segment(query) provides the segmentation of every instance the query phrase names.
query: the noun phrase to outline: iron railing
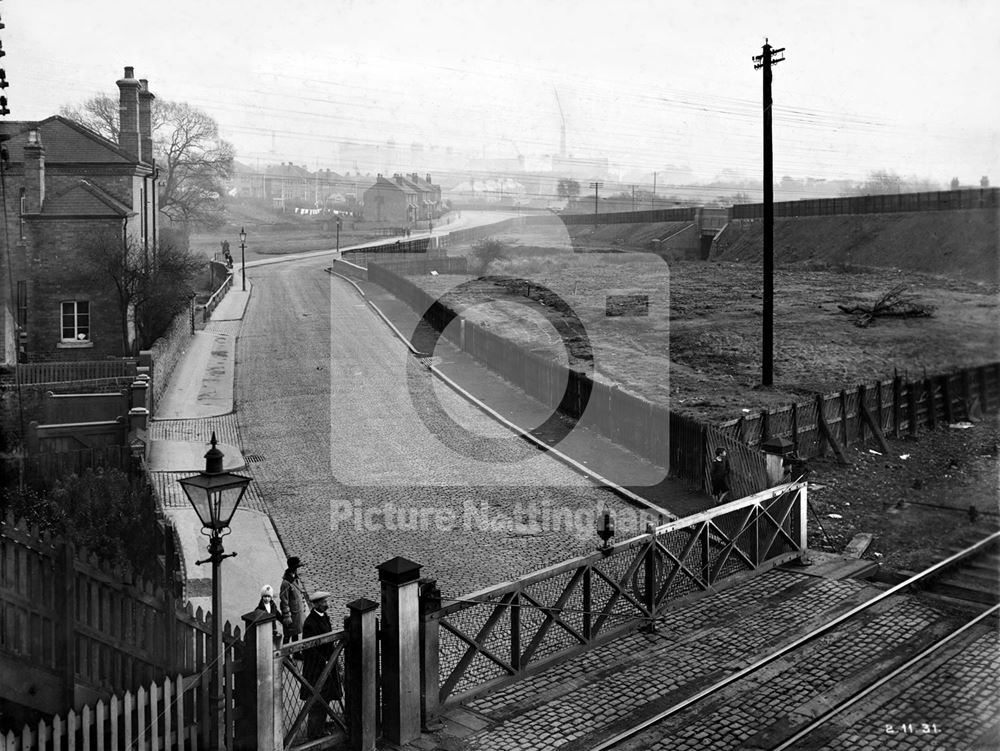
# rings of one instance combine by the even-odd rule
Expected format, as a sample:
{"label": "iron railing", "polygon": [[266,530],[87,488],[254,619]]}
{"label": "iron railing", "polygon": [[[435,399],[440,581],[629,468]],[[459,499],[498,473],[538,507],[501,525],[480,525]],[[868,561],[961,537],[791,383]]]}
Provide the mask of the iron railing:
{"label": "iron railing", "polygon": [[803,555],[806,548],[806,485],[798,482],[774,488],[665,525],[605,549],[457,599],[442,598],[442,604],[424,599],[423,616],[426,710],[433,713],[443,704],[458,702],[526,676],[547,665],[649,623],[667,609],[718,590],[722,586]]}

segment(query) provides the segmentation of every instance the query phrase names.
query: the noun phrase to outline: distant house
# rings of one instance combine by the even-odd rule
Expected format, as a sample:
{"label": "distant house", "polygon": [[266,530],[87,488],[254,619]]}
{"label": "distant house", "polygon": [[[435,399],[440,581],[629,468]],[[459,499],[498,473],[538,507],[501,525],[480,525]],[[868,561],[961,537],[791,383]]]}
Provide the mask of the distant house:
{"label": "distant house", "polygon": [[0,316],[0,351],[4,363],[58,360],[90,360],[123,355],[122,322],[113,285],[97,290],[81,279],[80,245],[88,239],[110,232],[154,250],[157,240],[157,183],[153,157],[150,113],[153,96],[145,80],[136,80],[129,66],[119,82],[121,120],[118,144],[65,117],[53,116],[38,122],[0,122],[0,140],[4,141],[4,206],[8,231],[0,262]]}
{"label": "distant house", "polygon": [[419,192],[419,206],[418,219],[433,219],[439,217],[441,213],[441,187],[432,183],[430,173],[424,178],[420,178],[416,172],[403,177],[405,182]]}
{"label": "distant house", "polygon": [[386,222],[405,224],[412,222],[420,218],[420,201],[423,193],[398,174],[394,175],[392,181],[379,174],[374,184],[364,192],[364,204],[363,215],[365,221]]}

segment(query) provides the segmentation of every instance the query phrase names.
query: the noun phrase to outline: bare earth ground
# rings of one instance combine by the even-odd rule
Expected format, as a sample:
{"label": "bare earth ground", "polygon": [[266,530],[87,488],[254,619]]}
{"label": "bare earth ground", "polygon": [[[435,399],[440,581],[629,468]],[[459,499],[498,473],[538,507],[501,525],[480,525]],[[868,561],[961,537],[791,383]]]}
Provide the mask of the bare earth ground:
{"label": "bare earth ground", "polygon": [[[509,260],[492,264],[486,273],[522,278],[558,293],[582,319],[591,339],[598,376],[674,409],[711,422],[737,417],[744,412],[805,400],[805,395],[850,389],[856,384],[891,378],[895,372],[919,377],[1000,360],[1000,306],[995,285],[892,269],[855,269],[851,273],[786,266],[775,272],[775,386],[761,389],[761,267],[748,264],[688,261],[666,263],[647,253],[573,253],[571,240],[541,232],[499,237],[510,247]],[[810,462],[811,499],[810,538],[817,547],[840,551],[858,531],[875,535],[868,556],[882,560],[887,569],[916,568],[944,557],[948,549],[980,538],[998,528],[998,422],[995,414],[967,429],[944,427],[912,439],[890,439],[890,457],[851,448],[848,467],[821,457]],[[534,302],[489,283],[466,291],[467,317],[564,360],[573,355],[535,309],[545,294],[533,292]],[[871,303],[901,281],[918,302],[934,310],[931,318],[881,319],[862,329],[837,304]],[[639,291],[649,295],[648,317],[606,317],[606,294]],[[417,283],[440,296],[471,277],[421,276]],[[969,520],[970,505],[979,511],[975,523]],[[606,249],[623,249],[619,242]],[[449,249],[451,255],[469,250]]]}

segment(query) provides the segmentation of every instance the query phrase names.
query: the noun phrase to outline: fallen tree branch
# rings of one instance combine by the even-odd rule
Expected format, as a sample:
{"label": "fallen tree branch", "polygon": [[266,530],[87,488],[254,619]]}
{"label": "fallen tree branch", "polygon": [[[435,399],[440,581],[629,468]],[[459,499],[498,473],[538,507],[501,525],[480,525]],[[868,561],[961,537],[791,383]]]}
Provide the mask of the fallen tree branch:
{"label": "fallen tree branch", "polygon": [[878,317],[930,317],[933,313],[933,307],[920,304],[911,297],[904,296],[907,286],[903,284],[898,284],[887,292],[871,306],[856,304],[852,306],[842,305],[836,306],[842,311],[849,314],[861,314],[854,324],[860,327],[867,327]]}

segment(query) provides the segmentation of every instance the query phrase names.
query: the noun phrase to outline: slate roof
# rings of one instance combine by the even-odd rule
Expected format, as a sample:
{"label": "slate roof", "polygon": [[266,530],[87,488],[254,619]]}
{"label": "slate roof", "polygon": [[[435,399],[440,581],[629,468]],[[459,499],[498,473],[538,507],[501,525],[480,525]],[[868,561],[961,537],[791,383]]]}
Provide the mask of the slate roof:
{"label": "slate roof", "polygon": [[131,208],[98,186],[82,178],[75,184],[55,195],[47,195],[42,210],[42,216],[60,216],[73,215],[117,217],[122,218],[135,214]]}
{"label": "slate roof", "polygon": [[11,121],[0,124],[0,132],[13,136],[7,145],[11,163],[24,163],[23,149],[28,141],[28,132],[33,129],[39,130],[42,145],[45,150],[45,163],[54,165],[61,164],[109,164],[134,165],[139,163],[121,149],[115,143],[78,123],[58,115],[54,115],[41,121]]}

